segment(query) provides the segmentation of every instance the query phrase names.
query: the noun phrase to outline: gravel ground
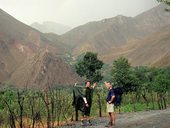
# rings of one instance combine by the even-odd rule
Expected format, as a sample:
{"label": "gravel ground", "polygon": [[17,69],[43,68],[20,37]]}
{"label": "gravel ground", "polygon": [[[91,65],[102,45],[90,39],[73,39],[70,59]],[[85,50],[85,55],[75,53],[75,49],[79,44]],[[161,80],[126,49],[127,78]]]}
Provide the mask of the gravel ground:
{"label": "gravel ground", "polygon": [[[142,112],[137,112],[129,113],[117,114],[116,125],[112,128],[170,128],[170,108],[169,108],[165,110],[158,110]],[[103,118],[98,118],[94,119],[91,121],[93,125],[85,128],[104,128],[105,126],[108,122],[108,117],[101,117]],[[70,126],[63,126],[63,128],[82,128],[86,126],[80,126],[80,122],[76,122],[74,125]]]}

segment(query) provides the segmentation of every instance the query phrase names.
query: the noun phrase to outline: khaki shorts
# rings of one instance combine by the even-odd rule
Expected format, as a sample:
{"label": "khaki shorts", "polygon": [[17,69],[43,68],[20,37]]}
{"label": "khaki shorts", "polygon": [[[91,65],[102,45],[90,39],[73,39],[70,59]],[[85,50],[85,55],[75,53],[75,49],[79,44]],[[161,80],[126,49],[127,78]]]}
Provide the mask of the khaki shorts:
{"label": "khaki shorts", "polygon": [[107,112],[114,112],[114,104],[111,104],[107,103]]}

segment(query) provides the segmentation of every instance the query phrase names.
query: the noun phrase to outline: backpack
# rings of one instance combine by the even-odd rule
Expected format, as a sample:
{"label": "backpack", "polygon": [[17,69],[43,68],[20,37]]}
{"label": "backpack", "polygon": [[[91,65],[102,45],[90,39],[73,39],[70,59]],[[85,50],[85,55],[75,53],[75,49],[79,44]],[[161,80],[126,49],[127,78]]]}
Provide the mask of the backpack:
{"label": "backpack", "polygon": [[121,105],[122,97],[123,92],[121,87],[116,87],[118,88],[114,88],[114,92],[115,96],[114,103],[115,106],[120,106]]}
{"label": "backpack", "polygon": [[84,95],[83,92],[83,88],[81,87],[77,87],[76,85],[73,89],[73,99],[72,106],[73,106],[78,110],[82,111],[83,113],[85,110],[85,104],[83,99]]}

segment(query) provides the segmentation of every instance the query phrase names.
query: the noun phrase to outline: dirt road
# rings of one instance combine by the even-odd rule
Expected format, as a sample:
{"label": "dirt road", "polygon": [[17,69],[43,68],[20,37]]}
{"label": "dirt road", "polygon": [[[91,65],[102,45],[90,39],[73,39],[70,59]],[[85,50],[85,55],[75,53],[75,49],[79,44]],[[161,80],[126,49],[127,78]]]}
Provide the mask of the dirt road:
{"label": "dirt road", "polygon": [[[170,128],[170,108],[169,108],[165,110],[158,110],[142,112],[137,112],[129,113],[117,114],[117,116],[116,125],[112,128]],[[107,117],[103,117],[101,118],[97,118],[93,120],[92,121],[93,126],[85,127],[88,128],[104,128],[107,122],[108,122],[108,118]],[[76,122],[75,125],[71,126],[65,126],[65,128],[67,127],[70,128],[82,128],[82,125],[81,127],[80,122]]]}

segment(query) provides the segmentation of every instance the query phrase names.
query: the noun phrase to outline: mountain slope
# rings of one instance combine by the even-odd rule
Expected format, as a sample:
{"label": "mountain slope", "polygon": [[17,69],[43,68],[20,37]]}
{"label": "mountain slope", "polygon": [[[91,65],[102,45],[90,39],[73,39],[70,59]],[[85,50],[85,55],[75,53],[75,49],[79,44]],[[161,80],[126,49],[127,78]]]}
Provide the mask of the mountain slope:
{"label": "mountain slope", "polygon": [[164,60],[164,63],[163,62],[160,66],[170,65],[170,61],[166,60],[163,59],[167,58],[169,58],[168,57],[170,53],[170,25],[167,26],[162,28],[160,31],[145,39],[138,43],[140,43],[140,44],[136,49],[131,52],[130,52],[126,55],[125,56],[129,58],[130,62],[134,65],[152,65],[156,63],[158,63]]}
{"label": "mountain slope", "polygon": [[15,85],[22,87],[39,87],[41,88],[46,86],[59,85],[67,85],[74,84],[77,80],[78,77],[76,75],[66,63],[64,63],[62,59],[52,54],[45,50],[44,52],[44,50],[29,58],[12,74],[10,81]]}
{"label": "mountain slope", "polygon": [[[50,50],[48,51],[56,56],[58,56],[56,61],[54,56],[53,64],[54,68],[47,69],[48,74],[52,73],[52,76],[46,75],[50,77],[55,76],[55,80],[54,78],[49,79],[45,78],[44,83],[42,85],[48,85],[45,83],[51,83],[52,85],[52,82],[59,83],[63,82],[63,84],[68,84],[74,81],[74,78],[72,78],[72,71],[68,65],[64,63],[63,59],[59,58],[65,55],[65,47],[60,43],[63,43],[56,39],[52,39],[45,34],[42,33],[28,26],[17,20],[2,10],[0,10],[0,81],[4,82],[10,80],[19,86],[25,86],[25,79],[22,78],[22,76],[28,77],[27,85],[32,85],[32,83],[36,83],[40,82],[38,78],[42,76],[40,75],[42,74],[34,72],[34,70],[36,71],[35,66],[30,66],[29,63],[28,58],[30,58],[41,51],[45,49]],[[40,61],[36,66],[37,70],[43,65],[44,65],[44,61]],[[63,75],[60,71],[58,75],[58,70],[60,70],[67,73],[68,75],[64,75]],[[68,82],[66,79],[65,81],[65,76],[69,77],[68,78]],[[28,66],[28,69],[23,68]],[[26,73],[30,70],[31,73]],[[34,58],[33,60],[30,62],[33,62]],[[34,76],[35,78],[31,77]],[[50,58],[51,54],[49,57]]]}
{"label": "mountain slope", "polygon": [[15,70],[17,62],[16,61],[13,56],[10,52],[7,45],[4,41],[0,40],[0,53],[1,51],[0,58],[0,81],[7,80],[5,79],[9,78],[10,73]]}
{"label": "mountain slope", "polygon": [[17,49],[21,49],[21,44],[23,47],[22,49],[27,52],[35,52],[39,49],[43,47],[48,47],[54,50],[54,46],[53,48],[51,45],[55,45],[55,51],[57,53],[61,53],[62,51],[62,47],[57,47],[57,44],[60,44],[60,42],[52,42],[47,39],[42,33],[28,26],[17,20],[2,10],[0,10],[0,19],[1,17],[0,24],[0,39],[6,41],[4,42],[8,42],[8,45],[12,45],[16,47]]}
{"label": "mountain slope", "polygon": [[170,24],[170,15],[166,12],[164,11],[165,5],[162,4],[158,6],[133,18],[131,17],[119,16],[113,17],[115,18],[105,19],[100,21],[92,22],[86,24],[78,27],[68,32],[60,37],[66,45],[67,44],[72,45],[73,55],[78,55],[82,53],[82,52],[91,51],[97,52],[100,54],[102,54],[111,49],[119,47],[127,43],[128,42],[132,42],[141,40],[145,38],[153,33],[157,31],[162,27],[167,25]]}
{"label": "mountain slope", "polygon": [[145,65],[156,66],[165,66],[170,65],[170,61],[168,59],[170,52],[170,25],[167,26],[163,27],[158,31],[159,32],[154,33],[148,37],[140,41],[128,42],[124,45],[118,48],[114,48],[109,51],[106,53],[101,55],[100,57],[104,62],[111,63],[117,58],[121,56],[123,56],[127,58],[133,66]]}
{"label": "mountain slope", "polygon": [[[131,18],[130,17],[118,16],[117,17],[108,19],[105,19],[101,21],[95,22],[91,22],[84,25],[78,27],[61,36],[62,39],[64,43],[65,43],[72,46],[74,51],[72,52],[79,54],[79,53],[87,50],[90,48],[91,51],[96,51],[100,52],[104,50],[101,49],[103,49],[107,50],[109,47],[113,45],[112,43],[115,42],[114,44],[118,46],[120,42],[125,42],[126,38],[122,38],[121,30],[119,29],[125,30],[126,27],[122,26],[126,21],[127,24],[131,22]],[[114,26],[115,30],[111,28],[113,27],[110,26]],[[116,36],[113,36],[114,35]]]}
{"label": "mountain slope", "polygon": [[169,52],[161,58],[156,62],[151,65],[153,66],[159,67],[170,66],[170,49]]}

